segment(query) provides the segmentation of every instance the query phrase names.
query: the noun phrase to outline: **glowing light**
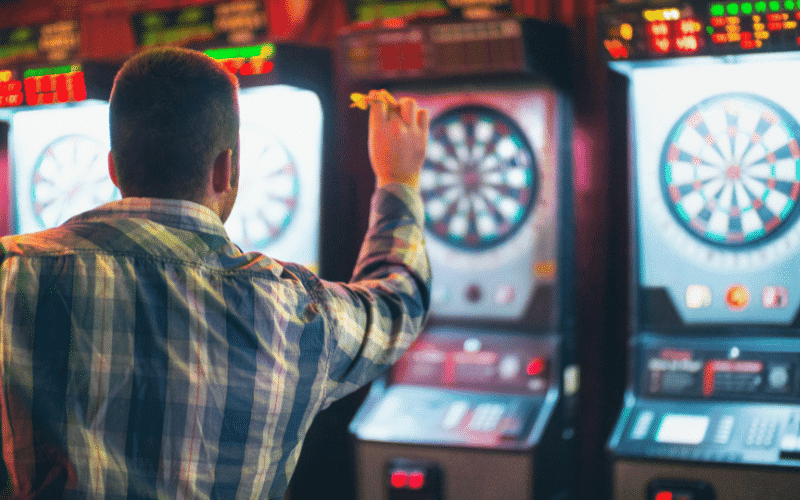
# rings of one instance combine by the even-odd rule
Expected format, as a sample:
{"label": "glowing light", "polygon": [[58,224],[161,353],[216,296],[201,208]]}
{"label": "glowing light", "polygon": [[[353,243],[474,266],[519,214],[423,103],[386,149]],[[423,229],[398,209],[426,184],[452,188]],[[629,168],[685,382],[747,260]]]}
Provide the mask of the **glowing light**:
{"label": "glowing light", "polygon": [[633,35],[633,29],[631,25],[627,23],[623,23],[620,27],[620,35],[623,39],[627,40],[631,40]]}
{"label": "glowing light", "polygon": [[773,0],[769,2],[769,9],[772,11],[779,11],[780,9],[780,2],[776,0]]}
{"label": "glowing light", "polygon": [[753,10],[753,5],[750,3],[743,3],[741,6],[741,10],[743,14],[749,15],[752,14]]}
{"label": "glowing light", "polygon": [[736,311],[744,309],[748,304],[750,300],[750,294],[748,289],[742,285],[737,284],[729,287],[725,294],[726,303],[730,309]]}
{"label": "glowing light", "polygon": [[533,358],[526,367],[526,373],[530,376],[535,376],[539,375],[543,373],[546,367],[546,361],[541,358]]}
{"label": "glowing light", "polygon": [[686,294],[686,302],[688,308],[695,309],[710,307],[712,297],[711,290],[708,286],[700,285],[691,285],[687,287]]}
{"label": "glowing light", "polygon": [[735,16],[739,14],[739,7],[738,5],[734,3],[730,3],[729,5],[728,3],[726,10],[729,15],[734,16]]}
{"label": "glowing light", "polygon": [[759,1],[755,3],[755,8],[756,12],[762,13],[766,13],[767,7],[766,1]]}
{"label": "glowing light", "polygon": [[710,12],[712,16],[717,16],[715,17],[723,16],[725,12],[725,9],[723,4],[712,4],[710,8]]}
{"label": "glowing light", "polygon": [[425,484],[425,476],[423,472],[417,471],[412,471],[408,476],[408,484],[409,488],[414,489],[421,489]]}
{"label": "glowing light", "polygon": [[408,473],[403,470],[398,470],[391,473],[390,480],[391,486],[398,489],[405,487],[408,481]]}
{"label": "glowing light", "polygon": [[648,22],[663,21],[678,20],[680,17],[680,11],[677,9],[660,9],[656,10],[647,10],[643,12],[643,16]]}

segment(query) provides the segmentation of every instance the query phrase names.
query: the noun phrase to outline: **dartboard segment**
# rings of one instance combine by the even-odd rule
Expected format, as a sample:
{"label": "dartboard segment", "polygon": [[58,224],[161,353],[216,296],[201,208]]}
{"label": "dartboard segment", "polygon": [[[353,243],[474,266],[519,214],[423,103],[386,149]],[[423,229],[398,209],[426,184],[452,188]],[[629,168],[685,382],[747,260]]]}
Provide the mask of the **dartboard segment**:
{"label": "dartboard segment", "polygon": [[800,148],[798,144],[800,126],[787,112],[773,102],[755,95],[738,93],[717,95],[702,101],[688,111],[672,128],[662,154],[662,187],[666,202],[678,222],[694,236],[705,242],[732,247],[761,243],[778,234],[797,216],[797,203],[800,192]]}
{"label": "dartboard segment", "polygon": [[73,216],[119,198],[119,193],[108,175],[107,164],[108,149],[92,137],[78,134],[73,134],[60,137],[47,145],[36,161],[31,178],[31,201],[36,222],[43,228],[55,227]]}
{"label": "dartboard segment", "polygon": [[523,133],[510,117],[496,110],[481,106],[464,106],[447,110],[432,121],[426,160],[420,178],[421,191],[426,210],[426,226],[433,235],[454,247],[475,250],[491,248],[505,241],[515,233],[527,218],[536,196],[538,177],[534,154]]}
{"label": "dartboard segment", "polygon": [[231,239],[245,249],[253,250],[264,248],[279,238],[290,225],[297,209],[300,189],[300,182],[296,164],[287,149],[275,135],[255,125],[241,124],[241,151],[239,189],[235,206],[226,222],[226,229]]}

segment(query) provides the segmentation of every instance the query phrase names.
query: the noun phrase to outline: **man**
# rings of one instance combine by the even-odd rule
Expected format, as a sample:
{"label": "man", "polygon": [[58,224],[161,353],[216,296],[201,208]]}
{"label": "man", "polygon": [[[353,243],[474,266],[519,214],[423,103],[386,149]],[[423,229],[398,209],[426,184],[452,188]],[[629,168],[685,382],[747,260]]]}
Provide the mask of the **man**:
{"label": "man", "polygon": [[171,499],[176,498],[281,498],[297,462],[302,442],[314,416],[331,402],[367,383],[394,362],[416,337],[427,313],[430,274],[423,242],[423,208],[417,185],[427,140],[429,116],[410,99],[401,100],[399,112],[378,101],[370,109],[368,148],[377,180],[367,236],[350,284],[326,283],[305,268],[253,253],[244,254],[229,240],[222,225],[235,202],[239,174],[237,81],[212,59],[187,49],[159,48],[134,56],[117,74],[110,102],[111,151],[108,171],[124,198],[80,215],[57,228],[35,234],[0,238],[0,338],[2,381],[0,400],[4,462],[9,471],[13,498]]}

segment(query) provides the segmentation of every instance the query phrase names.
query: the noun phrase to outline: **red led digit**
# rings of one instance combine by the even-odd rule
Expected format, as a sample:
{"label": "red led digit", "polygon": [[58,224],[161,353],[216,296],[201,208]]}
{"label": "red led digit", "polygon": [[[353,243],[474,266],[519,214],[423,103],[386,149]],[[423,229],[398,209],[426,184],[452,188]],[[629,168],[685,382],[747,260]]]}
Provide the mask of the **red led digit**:
{"label": "red led digit", "polygon": [[661,491],[656,494],[656,495],[654,500],[673,500],[673,496],[672,492],[668,491]]}
{"label": "red led digit", "polygon": [[419,471],[413,471],[408,476],[408,484],[409,488],[414,489],[420,489],[424,486],[425,482],[425,476],[423,472]]}
{"label": "red led digit", "polygon": [[61,103],[68,102],[70,98],[67,85],[67,76],[63,74],[60,74],[55,77],[56,97],[56,101]]}
{"label": "red led digit", "polygon": [[40,93],[48,93],[53,91],[53,81],[51,76],[36,77],[40,84]]}
{"label": "red led digit", "polygon": [[391,473],[390,480],[391,486],[397,489],[403,488],[407,485],[408,481],[408,473],[404,470],[398,470]]}
{"label": "red led digit", "polygon": [[28,105],[34,105],[38,103],[38,99],[37,82],[35,77],[29,77],[24,80],[25,89],[26,101]]}
{"label": "red led digit", "polygon": [[73,97],[75,101],[84,101],[87,97],[87,92],[85,83],[84,72],[75,72],[72,77],[72,87]]}

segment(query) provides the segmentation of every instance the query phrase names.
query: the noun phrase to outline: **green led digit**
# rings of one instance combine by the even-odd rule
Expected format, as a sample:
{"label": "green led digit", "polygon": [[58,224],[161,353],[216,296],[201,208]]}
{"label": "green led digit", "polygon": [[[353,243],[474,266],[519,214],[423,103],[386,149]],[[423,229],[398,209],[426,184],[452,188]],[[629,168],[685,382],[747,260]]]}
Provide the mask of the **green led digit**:
{"label": "green led digit", "polygon": [[773,0],[769,2],[769,6],[770,10],[774,12],[780,10],[780,2],[776,0]]}
{"label": "green led digit", "polygon": [[764,13],[766,12],[766,8],[767,6],[765,1],[759,1],[755,3],[755,9],[757,13]]}
{"label": "green led digit", "polygon": [[751,3],[743,3],[741,6],[741,10],[743,14],[748,15],[752,14],[753,10],[753,7]]}
{"label": "green led digit", "polygon": [[784,8],[787,10],[794,10],[795,8],[795,2],[792,0],[786,0],[784,3]]}
{"label": "green led digit", "polygon": [[727,11],[729,15],[733,16],[738,15],[739,11],[739,8],[738,4],[733,3],[729,3],[727,6]]}
{"label": "green led digit", "polygon": [[719,17],[724,15],[725,11],[724,6],[721,4],[713,4],[710,8],[710,12],[712,16]]}

